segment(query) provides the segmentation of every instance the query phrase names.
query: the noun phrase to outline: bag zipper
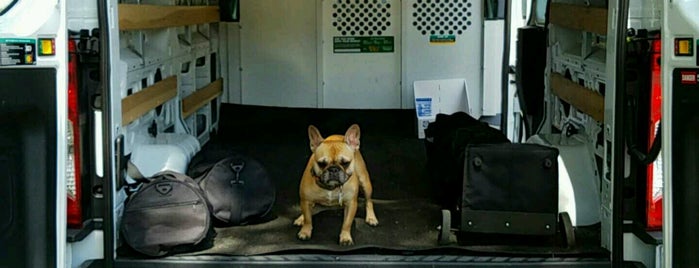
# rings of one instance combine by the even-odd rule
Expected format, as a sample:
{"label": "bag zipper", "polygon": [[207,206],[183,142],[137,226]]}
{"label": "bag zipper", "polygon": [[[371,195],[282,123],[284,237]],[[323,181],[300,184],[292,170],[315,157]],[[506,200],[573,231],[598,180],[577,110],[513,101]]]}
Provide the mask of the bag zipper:
{"label": "bag zipper", "polygon": [[176,207],[193,205],[194,206],[198,205],[202,203],[199,199],[194,201],[190,201],[174,203],[171,203],[159,205],[152,205],[138,208],[134,208],[126,209],[125,212],[129,212],[138,211],[149,209],[158,209]]}

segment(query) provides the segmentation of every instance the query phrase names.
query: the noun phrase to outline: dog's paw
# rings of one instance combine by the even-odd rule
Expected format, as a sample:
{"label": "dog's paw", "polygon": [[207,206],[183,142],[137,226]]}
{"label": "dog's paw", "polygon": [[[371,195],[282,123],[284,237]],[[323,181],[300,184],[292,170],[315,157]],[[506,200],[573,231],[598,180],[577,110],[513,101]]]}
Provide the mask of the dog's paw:
{"label": "dog's paw", "polygon": [[306,240],[310,240],[311,236],[311,229],[309,228],[302,228],[298,233],[297,237],[301,240],[306,241]]}
{"label": "dog's paw", "polygon": [[292,223],[296,226],[302,226],[304,222],[304,217],[305,216],[301,215]]}
{"label": "dog's paw", "polygon": [[343,246],[350,246],[354,244],[351,236],[349,232],[342,232],[340,235],[340,237],[339,244]]}
{"label": "dog's paw", "polygon": [[365,218],[365,222],[370,226],[377,226],[379,223],[376,217],[375,216],[371,217],[372,216],[368,216]]}

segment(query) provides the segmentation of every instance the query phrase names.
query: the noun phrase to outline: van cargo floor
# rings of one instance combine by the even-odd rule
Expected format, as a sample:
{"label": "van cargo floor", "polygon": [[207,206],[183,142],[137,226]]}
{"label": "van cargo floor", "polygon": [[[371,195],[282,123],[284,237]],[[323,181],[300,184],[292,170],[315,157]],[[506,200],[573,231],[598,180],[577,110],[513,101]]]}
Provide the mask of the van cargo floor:
{"label": "van cargo floor", "polygon": [[[425,168],[425,148],[422,140],[418,140],[415,133],[414,110],[344,110],[285,108],[233,105],[224,104],[221,110],[218,132],[203,149],[201,153],[217,150],[235,151],[249,154],[264,164],[277,188],[277,199],[273,210],[274,219],[264,223],[247,226],[216,228],[217,234],[211,248],[182,255],[252,255],[289,252],[349,252],[365,250],[409,252],[426,251],[452,252],[456,251],[460,254],[483,255],[572,256],[606,257],[610,253],[600,247],[599,226],[576,228],[577,245],[569,248],[563,247],[559,241],[527,237],[465,237],[458,240],[467,242],[442,247],[438,243],[438,227],[441,223],[441,208],[433,201],[441,186],[428,177]],[[338,245],[343,210],[333,208],[319,209],[313,218],[314,226],[311,241],[301,241],[296,238],[299,227],[293,226],[292,222],[300,213],[298,191],[301,175],[310,154],[306,127],[310,124],[316,125],[324,136],[331,134],[343,134],[352,123],[358,123],[361,128],[361,150],[367,164],[374,190],[375,208],[379,226],[371,227],[364,223],[365,210],[361,199],[352,230],[355,245],[347,247]]]}
{"label": "van cargo floor", "polygon": [[[279,214],[276,218],[266,223],[240,227],[217,228],[217,235],[211,248],[182,255],[253,255],[274,253],[311,251],[318,252],[350,252],[364,249],[409,252],[439,250],[452,252],[460,251],[464,254],[510,254],[534,256],[587,256],[604,257],[604,251],[595,245],[594,240],[582,241],[578,246],[570,248],[557,247],[553,241],[517,241],[510,238],[500,239],[495,242],[491,237],[490,241],[479,238],[478,242],[472,242],[443,246],[437,243],[438,231],[437,227],[440,223],[440,208],[428,200],[416,199],[412,200],[377,200],[375,208],[380,225],[372,227],[363,222],[364,210],[359,210],[354,221],[352,232],[355,246],[342,246],[338,244],[339,232],[342,221],[342,209],[330,209],[318,212],[313,218],[314,222],[313,237],[308,241],[300,241],[296,237],[299,228],[292,225],[292,221],[298,214],[298,206],[284,206],[288,210]],[[580,229],[577,235],[579,240],[583,234]]]}
{"label": "van cargo floor", "polygon": [[372,227],[363,222],[364,210],[359,209],[353,225],[352,232],[355,245],[350,247],[338,245],[340,227],[342,223],[342,209],[332,209],[318,212],[313,218],[314,226],[312,237],[310,241],[300,241],[296,237],[299,228],[292,224],[294,217],[298,215],[298,206],[292,206],[280,205],[288,208],[288,211],[281,213],[273,221],[244,227],[218,228],[213,248],[195,254],[223,254],[250,255],[302,249],[319,250],[344,251],[363,248],[378,248],[398,250],[423,250],[437,247],[437,238],[438,234],[436,227],[440,218],[439,208],[425,200],[410,200],[388,201],[376,200],[375,209],[380,222],[379,226]]}

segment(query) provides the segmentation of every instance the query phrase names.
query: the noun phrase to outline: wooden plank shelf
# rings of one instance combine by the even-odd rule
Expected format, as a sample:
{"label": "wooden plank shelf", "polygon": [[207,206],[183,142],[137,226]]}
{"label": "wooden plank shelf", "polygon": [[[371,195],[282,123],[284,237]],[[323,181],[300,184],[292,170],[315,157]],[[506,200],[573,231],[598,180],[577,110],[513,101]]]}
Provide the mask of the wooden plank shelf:
{"label": "wooden plank shelf", "polygon": [[182,101],[182,117],[186,118],[195,113],[199,109],[206,105],[211,101],[222,94],[222,84],[223,80],[220,78],[215,81],[211,83],[203,88],[198,90],[186,97]]}
{"label": "wooden plank shelf", "polygon": [[555,25],[577,30],[585,31],[607,36],[607,9],[598,7],[590,7],[586,6],[560,3],[551,3],[550,10],[550,23]]}
{"label": "wooden plank shelf", "polygon": [[177,76],[172,76],[153,84],[153,85],[122,99],[122,125],[127,125],[151,110],[163,104],[176,96],[177,96]]}
{"label": "wooden plank shelf", "polygon": [[170,6],[158,5],[136,4],[118,4],[119,29],[123,31],[134,30],[152,29],[211,23],[220,21],[219,6]]}
{"label": "wooden plank shelf", "polygon": [[553,94],[570,104],[577,109],[590,116],[595,120],[599,122],[604,122],[604,96],[592,90],[574,83],[560,74],[555,73],[551,75],[551,87]]}

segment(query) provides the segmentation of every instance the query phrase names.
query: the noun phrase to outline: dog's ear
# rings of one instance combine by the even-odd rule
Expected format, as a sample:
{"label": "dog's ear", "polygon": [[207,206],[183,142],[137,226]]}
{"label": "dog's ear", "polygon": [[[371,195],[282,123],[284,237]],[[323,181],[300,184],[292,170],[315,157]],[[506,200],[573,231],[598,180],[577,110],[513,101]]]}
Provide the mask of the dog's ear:
{"label": "dog's ear", "polygon": [[308,129],[308,133],[310,144],[310,148],[313,153],[320,144],[324,139],[321,135],[319,131],[315,126],[311,125],[309,125]]}
{"label": "dog's ear", "polygon": [[356,124],[352,124],[346,132],[344,138],[345,136],[345,142],[349,145],[355,150],[359,149],[360,143],[360,129],[358,125]]}

